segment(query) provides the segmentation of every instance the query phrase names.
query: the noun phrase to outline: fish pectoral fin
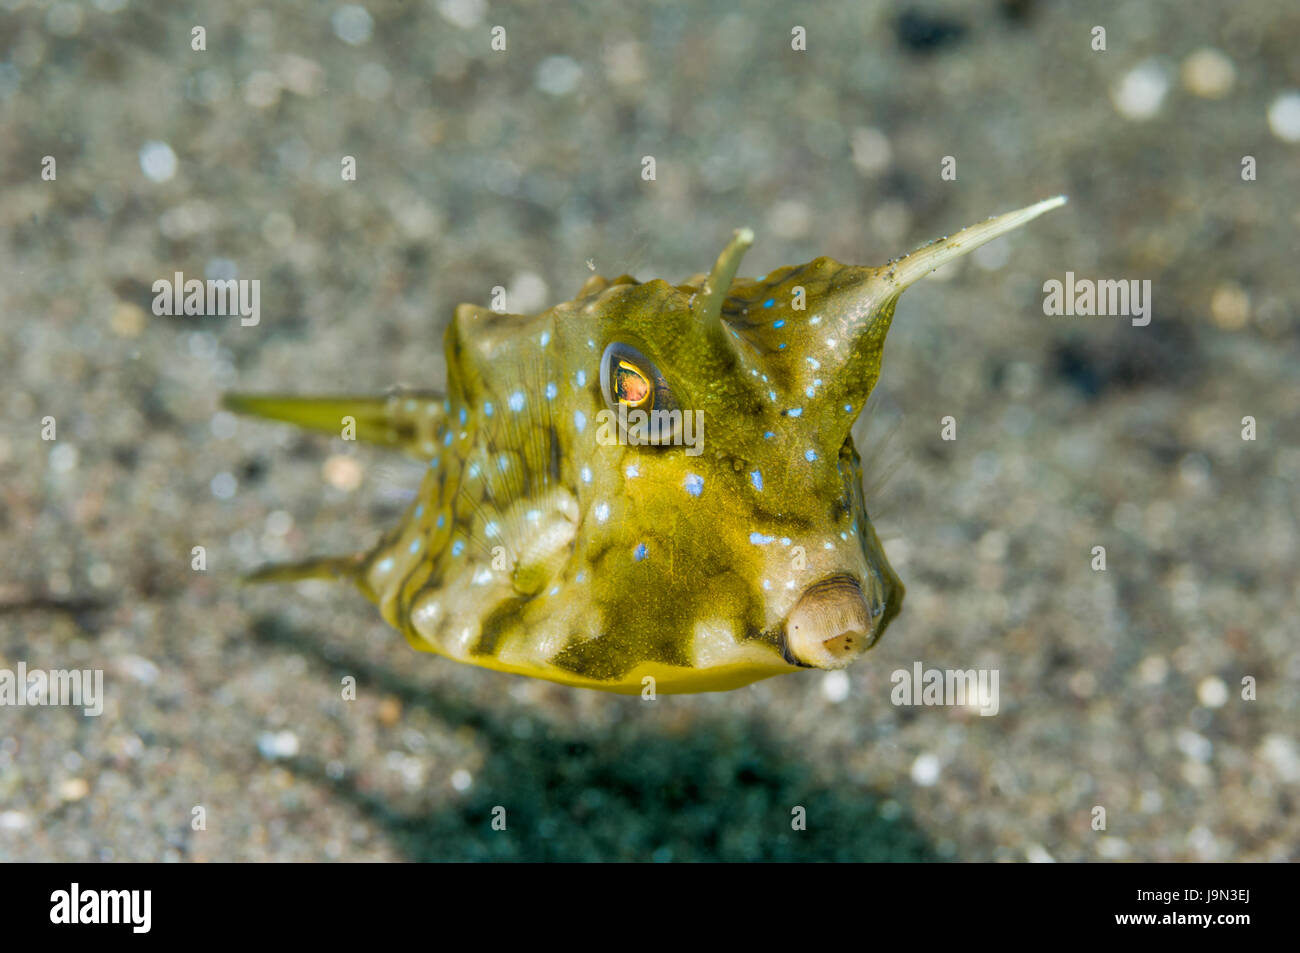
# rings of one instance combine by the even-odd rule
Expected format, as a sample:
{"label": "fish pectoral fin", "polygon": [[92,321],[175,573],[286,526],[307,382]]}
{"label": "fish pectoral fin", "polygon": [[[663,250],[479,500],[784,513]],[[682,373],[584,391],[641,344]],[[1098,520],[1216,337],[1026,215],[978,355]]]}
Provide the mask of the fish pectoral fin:
{"label": "fish pectoral fin", "polygon": [[346,556],[317,557],[295,562],[267,565],[245,575],[243,581],[250,584],[289,582],[310,579],[331,579],[349,581],[358,580],[366,559],[364,553]]}
{"label": "fish pectoral fin", "polygon": [[446,416],[443,396],[430,391],[397,393],[385,396],[312,396],[225,394],[222,405],[235,412],[289,423],[314,431],[331,434],[337,437],[393,447],[423,458],[431,453],[445,431]]}

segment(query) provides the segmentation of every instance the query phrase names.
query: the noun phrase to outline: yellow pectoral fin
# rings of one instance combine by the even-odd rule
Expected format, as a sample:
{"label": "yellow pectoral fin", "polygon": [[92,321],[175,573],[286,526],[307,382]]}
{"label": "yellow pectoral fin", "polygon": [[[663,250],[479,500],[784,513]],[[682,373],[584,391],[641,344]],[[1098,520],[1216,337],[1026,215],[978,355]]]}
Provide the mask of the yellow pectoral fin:
{"label": "yellow pectoral fin", "polygon": [[393,447],[420,457],[427,457],[441,437],[445,424],[443,397],[431,392],[418,392],[381,397],[349,396],[301,397],[285,395],[226,394],[222,405],[235,412],[290,423],[311,430],[347,439]]}

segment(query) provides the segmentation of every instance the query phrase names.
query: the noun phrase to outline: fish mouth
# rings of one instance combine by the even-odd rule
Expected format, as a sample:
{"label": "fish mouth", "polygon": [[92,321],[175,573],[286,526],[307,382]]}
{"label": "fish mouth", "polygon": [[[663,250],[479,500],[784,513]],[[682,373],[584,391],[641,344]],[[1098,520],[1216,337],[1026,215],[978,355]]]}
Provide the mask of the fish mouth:
{"label": "fish mouth", "polygon": [[808,587],[785,619],[782,642],[783,653],[793,663],[801,666],[829,670],[845,668],[875,642],[879,629],[880,613],[873,617],[857,581],[848,575],[835,575]]}

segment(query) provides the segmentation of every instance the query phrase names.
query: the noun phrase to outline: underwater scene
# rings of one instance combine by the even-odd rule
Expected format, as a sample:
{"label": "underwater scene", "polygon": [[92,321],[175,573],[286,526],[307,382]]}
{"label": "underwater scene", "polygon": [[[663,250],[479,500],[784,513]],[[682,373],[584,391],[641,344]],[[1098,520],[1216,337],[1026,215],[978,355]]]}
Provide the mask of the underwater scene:
{"label": "underwater scene", "polygon": [[1300,6],[1275,0],[1073,4],[1051,0],[766,4],[379,0],[309,3],[0,0],[0,861],[507,861],[1228,862],[1300,860],[1300,56]]}

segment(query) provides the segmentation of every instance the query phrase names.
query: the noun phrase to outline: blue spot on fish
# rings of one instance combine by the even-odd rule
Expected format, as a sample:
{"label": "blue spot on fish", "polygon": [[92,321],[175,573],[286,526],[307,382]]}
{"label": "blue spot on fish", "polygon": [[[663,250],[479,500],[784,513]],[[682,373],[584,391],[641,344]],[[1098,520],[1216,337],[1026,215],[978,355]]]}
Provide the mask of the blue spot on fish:
{"label": "blue spot on fish", "polygon": [[779,329],[785,326],[785,319],[774,321],[773,326],[774,328]]}
{"label": "blue spot on fish", "polygon": [[812,462],[818,459],[818,456],[815,450],[810,449],[805,452],[805,459],[810,462]]}
{"label": "blue spot on fish", "polygon": [[464,541],[458,539],[453,543],[452,550],[452,556],[460,556],[464,550]]}
{"label": "blue spot on fish", "polygon": [[749,536],[749,541],[755,545],[762,545],[769,544],[774,541],[775,537],[762,534],[754,530]]}
{"label": "blue spot on fish", "polygon": [[574,424],[577,431],[581,434],[585,429],[587,419],[584,413],[580,410],[574,410]]}
{"label": "blue spot on fish", "polygon": [[770,308],[774,306],[775,302],[775,298],[770,298],[764,301],[762,306],[765,308]]}
{"label": "blue spot on fish", "polygon": [[508,404],[511,410],[515,412],[519,412],[523,410],[525,401],[524,393],[520,391],[516,391],[515,393],[511,394],[508,400]]}
{"label": "blue spot on fish", "polygon": [[548,399],[554,399],[557,394],[557,386],[552,382],[546,385],[545,394]]}
{"label": "blue spot on fish", "polygon": [[493,416],[494,412],[494,405],[490,402],[484,402],[483,408],[485,416],[489,417]]}
{"label": "blue spot on fish", "polygon": [[752,483],[756,490],[762,491],[763,487],[763,478],[760,470],[755,470],[750,473],[750,478]]}
{"label": "blue spot on fish", "polygon": [[783,412],[786,416],[799,418],[802,414],[802,408],[800,407],[796,408],[789,409]]}
{"label": "blue spot on fish", "polygon": [[685,487],[688,493],[694,497],[699,497],[702,492],[704,482],[702,477],[695,474],[688,474],[685,479]]}
{"label": "blue spot on fish", "polygon": [[641,561],[645,559],[648,551],[645,543],[639,543],[634,551],[634,559],[637,561]]}

